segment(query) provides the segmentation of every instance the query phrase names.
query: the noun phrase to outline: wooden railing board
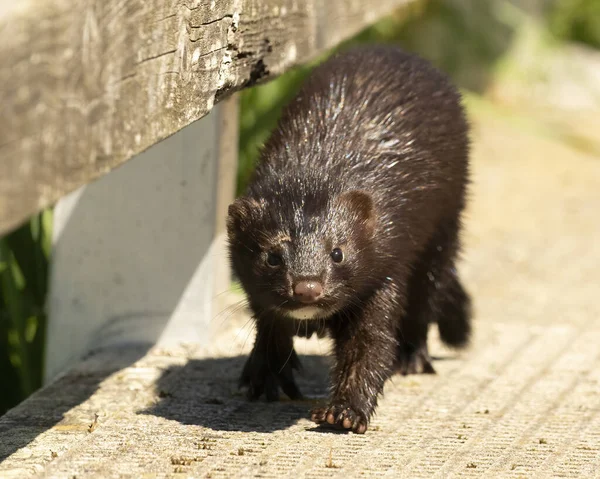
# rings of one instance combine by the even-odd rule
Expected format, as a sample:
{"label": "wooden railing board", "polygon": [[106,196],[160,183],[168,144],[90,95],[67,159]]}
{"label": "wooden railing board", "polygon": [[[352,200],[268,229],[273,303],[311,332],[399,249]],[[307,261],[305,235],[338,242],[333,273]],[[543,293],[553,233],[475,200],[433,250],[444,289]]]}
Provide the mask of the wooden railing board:
{"label": "wooden railing board", "polygon": [[358,31],[386,13],[411,0],[382,0],[375,3],[352,0],[170,0],[93,0],[86,2],[71,0],[19,0],[19,6],[5,0],[0,10],[0,233],[6,232],[40,209],[52,204],[63,195],[93,180],[208,113],[216,101],[236,90],[273,77],[296,65],[304,62]]}

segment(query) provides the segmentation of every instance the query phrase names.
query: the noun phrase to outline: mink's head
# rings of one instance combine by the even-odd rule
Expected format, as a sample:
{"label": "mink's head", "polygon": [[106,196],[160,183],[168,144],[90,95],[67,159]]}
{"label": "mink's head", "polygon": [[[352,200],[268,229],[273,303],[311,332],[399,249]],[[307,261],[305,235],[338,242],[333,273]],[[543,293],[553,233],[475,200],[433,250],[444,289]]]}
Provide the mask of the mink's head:
{"label": "mink's head", "polygon": [[376,279],[373,274],[375,216],[373,200],[368,193],[356,189],[332,198],[330,194],[305,193],[288,195],[288,201],[282,201],[279,195],[269,195],[265,198],[240,197],[230,206],[227,225],[232,266],[247,294],[255,312],[270,311],[298,319],[326,318],[347,307],[360,305],[361,299]]}

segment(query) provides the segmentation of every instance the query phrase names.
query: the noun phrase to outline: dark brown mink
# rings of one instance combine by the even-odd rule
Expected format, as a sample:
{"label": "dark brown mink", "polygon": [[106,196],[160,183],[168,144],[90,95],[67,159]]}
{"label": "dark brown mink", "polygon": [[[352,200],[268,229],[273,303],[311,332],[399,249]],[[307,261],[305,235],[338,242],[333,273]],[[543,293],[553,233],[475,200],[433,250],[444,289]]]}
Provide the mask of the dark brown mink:
{"label": "dark brown mink", "polygon": [[278,400],[280,387],[292,400],[301,397],[292,372],[301,366],[293,345],[293,335],[329,334],[334,340],[335,365],[331,375],[331,394],[328,405],[310,412],[313,421],[365,433],[386,380],[395,373],[434,373],[426,344],[429,324],[437,323],[442,340],[453,348],[467,345],[471,329],[470,300],[454,268],[459,250],[459,235],[468,182],[468,126],[459,93],[446,76],[425,60],[394,47],[367,46],[340,53],[317,67],[281,115],[278,126],[263,148],[260,160],[246,192],[229,207],[228,228],[231,264],[246,293],[255,318],[257,334],[253,350],[243,370],[239,385],[247,387],[250,400],[265,394],[267,400]]}

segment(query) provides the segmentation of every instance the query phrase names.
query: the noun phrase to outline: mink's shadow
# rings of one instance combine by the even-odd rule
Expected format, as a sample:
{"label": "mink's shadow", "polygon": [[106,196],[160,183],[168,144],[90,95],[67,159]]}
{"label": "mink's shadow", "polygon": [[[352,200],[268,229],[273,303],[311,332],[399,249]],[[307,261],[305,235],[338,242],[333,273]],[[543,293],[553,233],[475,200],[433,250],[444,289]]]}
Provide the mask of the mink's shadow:
{"label": "mink's shadow", "polygon": [[[296,382],[306,399],[291,401],[280,391],[280,400],[276,402],[267,402],[263,397],[256,401],[248,401],[238,386],[238,380],[247,358],[246,354],[233,357],[219,358],[193,359],[181,366],[173,366],[165,370],[155,384],[160,398],[158,402],[140,413],[177,421],[182,424],[200,426],[219,431],[272,432],[289,428],[300,420],[310,418],[310,411],[314,406],[326,403],[329,391],[329,372],[331,364],[331,357],[316,355],[299,355],[303,368],[301,372],[295,371]],[[316,432],[347,433],[327,427],[320,427],[310,422],[309,430]],[[442,354],[435,357],[434,362],[455,359],[452,355],[448,356]]]}
{"label": "mink's shadow", "polygon": [[182,424],[201,426],[220,431],[269,432],[286,429],[301,419],[309,419],[311,410],[314,405],[325,402],[328,394],[328,378],[330,366],[330,357],[316,355],[299,355],[304,370],[295,372],[296,382],[306,399],[291,401],[281,391],[279,402],[267,402],[263,397],[256,401],[248,401],[242,392],[238,388],[238,380],[247,357],[243,356],[220,358],[194,359],[182,366],[174,366],[164,371],[155,385],[160,398],[158,403],[140,413],[177,421]]}

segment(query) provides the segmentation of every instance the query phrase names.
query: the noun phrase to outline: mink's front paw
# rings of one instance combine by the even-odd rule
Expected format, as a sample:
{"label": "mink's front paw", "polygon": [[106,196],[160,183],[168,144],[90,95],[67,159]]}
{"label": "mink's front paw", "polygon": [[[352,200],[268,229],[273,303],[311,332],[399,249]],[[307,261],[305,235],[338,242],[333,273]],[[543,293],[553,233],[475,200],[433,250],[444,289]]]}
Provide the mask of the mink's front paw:
{"label": "mink's front paw", "polygon": [[340,428],[351,430],[358,434],[363,434],[367,431],[368,421],[365,415],[357,411],[346,404],[330,404],[329,406],[320,408],[314,408],[311,412],[311,420],[318,424],[328,424]]}
{"label": "mink's front paw", "polygon": [[279,398],[279,387],[292,400],[302,399],[302,395],[294,380],[293,369],[300,369],[300,363],[295,351],[292,351],[287,358],[281,359],[274,355],[269,356],[259,351],[253,351],[245,365],[239,383],[239,387],[247,388],[247,396],[249,400],[256,400],[264,393],[266,397],[267,401],[277,401]]}

